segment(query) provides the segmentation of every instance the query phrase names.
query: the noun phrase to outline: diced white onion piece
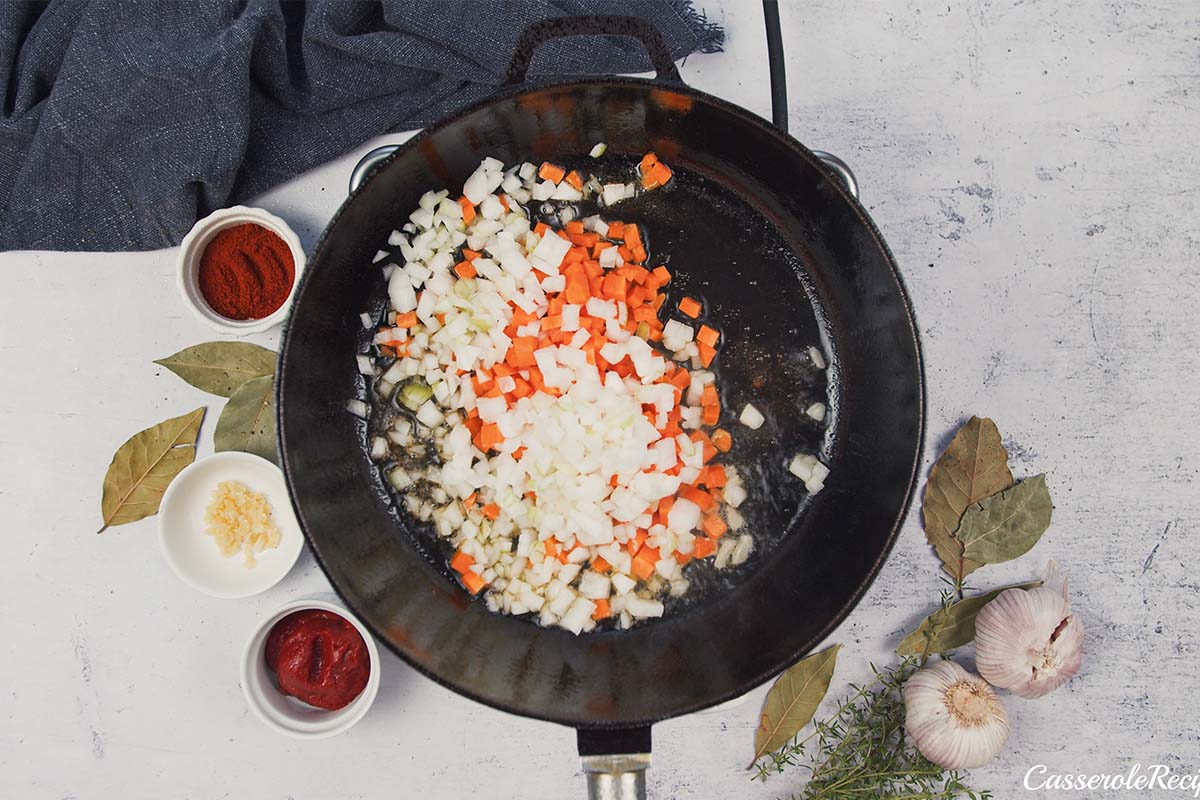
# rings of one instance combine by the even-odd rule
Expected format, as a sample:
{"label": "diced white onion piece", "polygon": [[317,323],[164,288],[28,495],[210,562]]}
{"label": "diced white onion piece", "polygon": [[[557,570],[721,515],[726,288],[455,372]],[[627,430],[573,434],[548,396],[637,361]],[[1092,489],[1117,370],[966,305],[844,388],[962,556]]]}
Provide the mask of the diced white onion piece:
{"label": "diced white onion piece", "polygon": [[375,460],[382,460],[388,455],[388,442],[386,438],[376,436],[372,439],[371,458]]}
{"label": "diced white onion piece", "polygon": [[816,402],[809,406],[806,410],[806,414],[813,419],[817,421],[823,421],[826,414],[826,407],[824,403]]}
{"label": "diced white onion piece", "polygon": [[753,548],[753,540],[750,534],[744,534],[737,539],[737,544],[730,553],[729,562],[730,566],[735,566],[744,563],[748,558]]}
{"label": "diced white onion piece", "polygon": [[372,361],[369,356],[360,354],[356,358],[357,363],[360,374],[369,376],[374,374],[374,369]]}
{"label": "diced white onion piece", "polygon": [[388,291],[392,309],[399,313],[406,313],[416,309],[417,305],[416,294],[408,275],[402,270],[396,270],[388,281]]}
{"label": "diced white onion piece", "polygon": [[826,369],[827,363],[820,349],[814,346],[808,346],[808,352],[811,362],[819,369]]}
{"label": "diced white onion piece", "polygon": [[428,400],[419,407],[416,416],[417,420],[429,427],[433,427],[439,425],[444,420],[444,416],[437,406],[432,400]]}
{"label": "diced white onion piece", "polygon": [[371,316],[365,312],[360,315],[360,320],[364,329],[369,330],[374,327],[374,322]]}
{"label": "diced white onion piece", "polygon": [[593,158],[599,158],[607,151],[607,145],[603,141],[593,146],[589,152],[589,156]]}
{"label": "diced white onion piece", "polygon": [[357,399],[352,399],[347,404],[347,410],[356,416],[365,419],[369,416],[369,408],[365,402]]}
{"label": "diced white onion piece", "polygon": [[765,419],[761,413],[751,404],[747,403],[739,415],[739,422],[749,428],[755,430],[759,429],[764,424]]}

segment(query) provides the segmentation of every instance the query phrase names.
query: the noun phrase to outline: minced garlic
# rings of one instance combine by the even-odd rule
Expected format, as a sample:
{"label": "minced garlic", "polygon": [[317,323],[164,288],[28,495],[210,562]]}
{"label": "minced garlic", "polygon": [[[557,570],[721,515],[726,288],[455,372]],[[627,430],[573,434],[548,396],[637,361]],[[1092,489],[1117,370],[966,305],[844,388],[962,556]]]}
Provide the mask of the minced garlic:
{"label": "minced garlic", "polygon": [[265,495],[253,491],[240,482],[228,480],[220,482],[214,490],[205,513],[206,533],[214,538],[223,556],[228,557],[242,551],[245,555],[245,566],[249,568],[256,565],[254,554],[277,547],[281,540],[280,530],[271,516],[271,507]]}

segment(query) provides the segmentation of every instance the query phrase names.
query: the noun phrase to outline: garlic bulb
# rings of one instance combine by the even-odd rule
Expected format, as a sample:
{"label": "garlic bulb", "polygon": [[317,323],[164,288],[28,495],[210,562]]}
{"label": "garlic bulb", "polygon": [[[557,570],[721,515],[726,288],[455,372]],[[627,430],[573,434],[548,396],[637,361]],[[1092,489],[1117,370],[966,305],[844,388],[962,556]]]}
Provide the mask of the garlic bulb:
{"label": "garlic bulb", "polygon": [[1008,720],[1004,708],[995,694],[985,681],[951,661],[946,660],[920,670],[906,681],[903,692],[906,709],[905,729],[918,749],[931,762],[947,769],[955,769],[979,767],[991,760],[1001,749],[1008,736]]}
{"label": "garlic bulb", "polygon": [[1008,689],[1024,699],[1038,698],[1061,685],[1079,672],[1083,654],[1083,626],[1072,613],[1066,597],[1066,581],[1060,578],[1052,561],[1044,574],[1044,585],[1029,590],[1013,589],[1003,592],[981,610],[976,619],[976,662],[981,675],[995,686]]}

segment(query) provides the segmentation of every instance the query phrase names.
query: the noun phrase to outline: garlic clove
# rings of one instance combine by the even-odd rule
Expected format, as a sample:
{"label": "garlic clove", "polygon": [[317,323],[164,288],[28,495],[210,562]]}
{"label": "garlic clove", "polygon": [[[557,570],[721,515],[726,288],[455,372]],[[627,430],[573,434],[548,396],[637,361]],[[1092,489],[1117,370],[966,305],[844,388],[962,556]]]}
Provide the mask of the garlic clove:
{"label": "garlic clove", "polygon": [[[996,687],[1008,689],[1022,698],[1031,699],[1045,695],[1073,677],[1081,667],[1083,652],[1083,628],[1066,599],[1066,583],[1064,579],[1059,586],[1046,585],[1028,590],[1014,589],[1003,592],[981,610],[976,620],[976,663],[981,675]],[[1055,572],[1054,584],[1060,583]]]}
{"label": "garlic clove", "polygon": [[991,760],[1002,748],[1008,736],[1008,722],[1005,710],[999,699],[985,681],[951,661],[946,660],[920,670],[907,680],[903,690],[906,712],[905,728],[913,743],[926,759],[946,769],[958,769],[979,767]]}

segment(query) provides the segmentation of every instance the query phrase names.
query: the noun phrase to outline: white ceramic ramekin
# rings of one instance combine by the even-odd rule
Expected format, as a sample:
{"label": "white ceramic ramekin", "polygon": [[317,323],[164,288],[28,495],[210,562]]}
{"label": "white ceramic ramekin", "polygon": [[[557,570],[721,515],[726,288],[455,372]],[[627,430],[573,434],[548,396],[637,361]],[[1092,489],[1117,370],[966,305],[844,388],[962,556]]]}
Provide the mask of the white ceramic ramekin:
{"label": "white ceramic ramekin", "polygon": [[[159,538],[162,551],[170,567],[185,583],[206,594],[222,598],[244,598],[266,591],[285,577],[302,552],[304,537],[292,509],[283,474],[275,464],[254,454],[236,451],[216,452],[190,464],[173,479],[162,498],[158,515]],[[205,510],[217,485],[223,480],[234,480],[266,496],[281,534],[281,543],[275,548],[256,554],[257,565],[247,569],[242,555],[222,556],[217,544],[205,531]]]}
{"label": "white ceramic ramekin", "polygon": [[[287,314],[295,294],[301,273],[306,263],[305,253],[298,237],[282,219],[261,209],[242,206],[236,206],[215,211],[196,223],[181,242],[177,262],[177,278],[179,290],[185,304],[203,321],[215,329],[227,334],[242,335],[264,331],[282,322]],[[216,233],[226,228],[247,223],[258,224],[279,235],[288,246],[294,259],[294,280],[288,297],[278,309],[266,317],[255,320],[233,320],[220,315],[209,306],[199,288],[198,279],[200,260],[206,246]]]}
{"label": "white ceramic ramekin", "polygon": [[[251,711],[269,727],[282,734],[297,739],[318,739],[330,737],[346,731],[365,715],[375,699],[380,683],[380,655],[371,634],[348,610],[333,599],[305,598],[287,603],[265,618],[255,629],[244,648],[240,675],[242,690]],[[343,708],[333,711],[316,708],[280,692],[266,662],[265,651],[267,638],[273,626],[289,614],[308,609],[326,610],[341,616],[353,625],[365,641],[370,661],[370,674],[365,688],[352,702]]]}

